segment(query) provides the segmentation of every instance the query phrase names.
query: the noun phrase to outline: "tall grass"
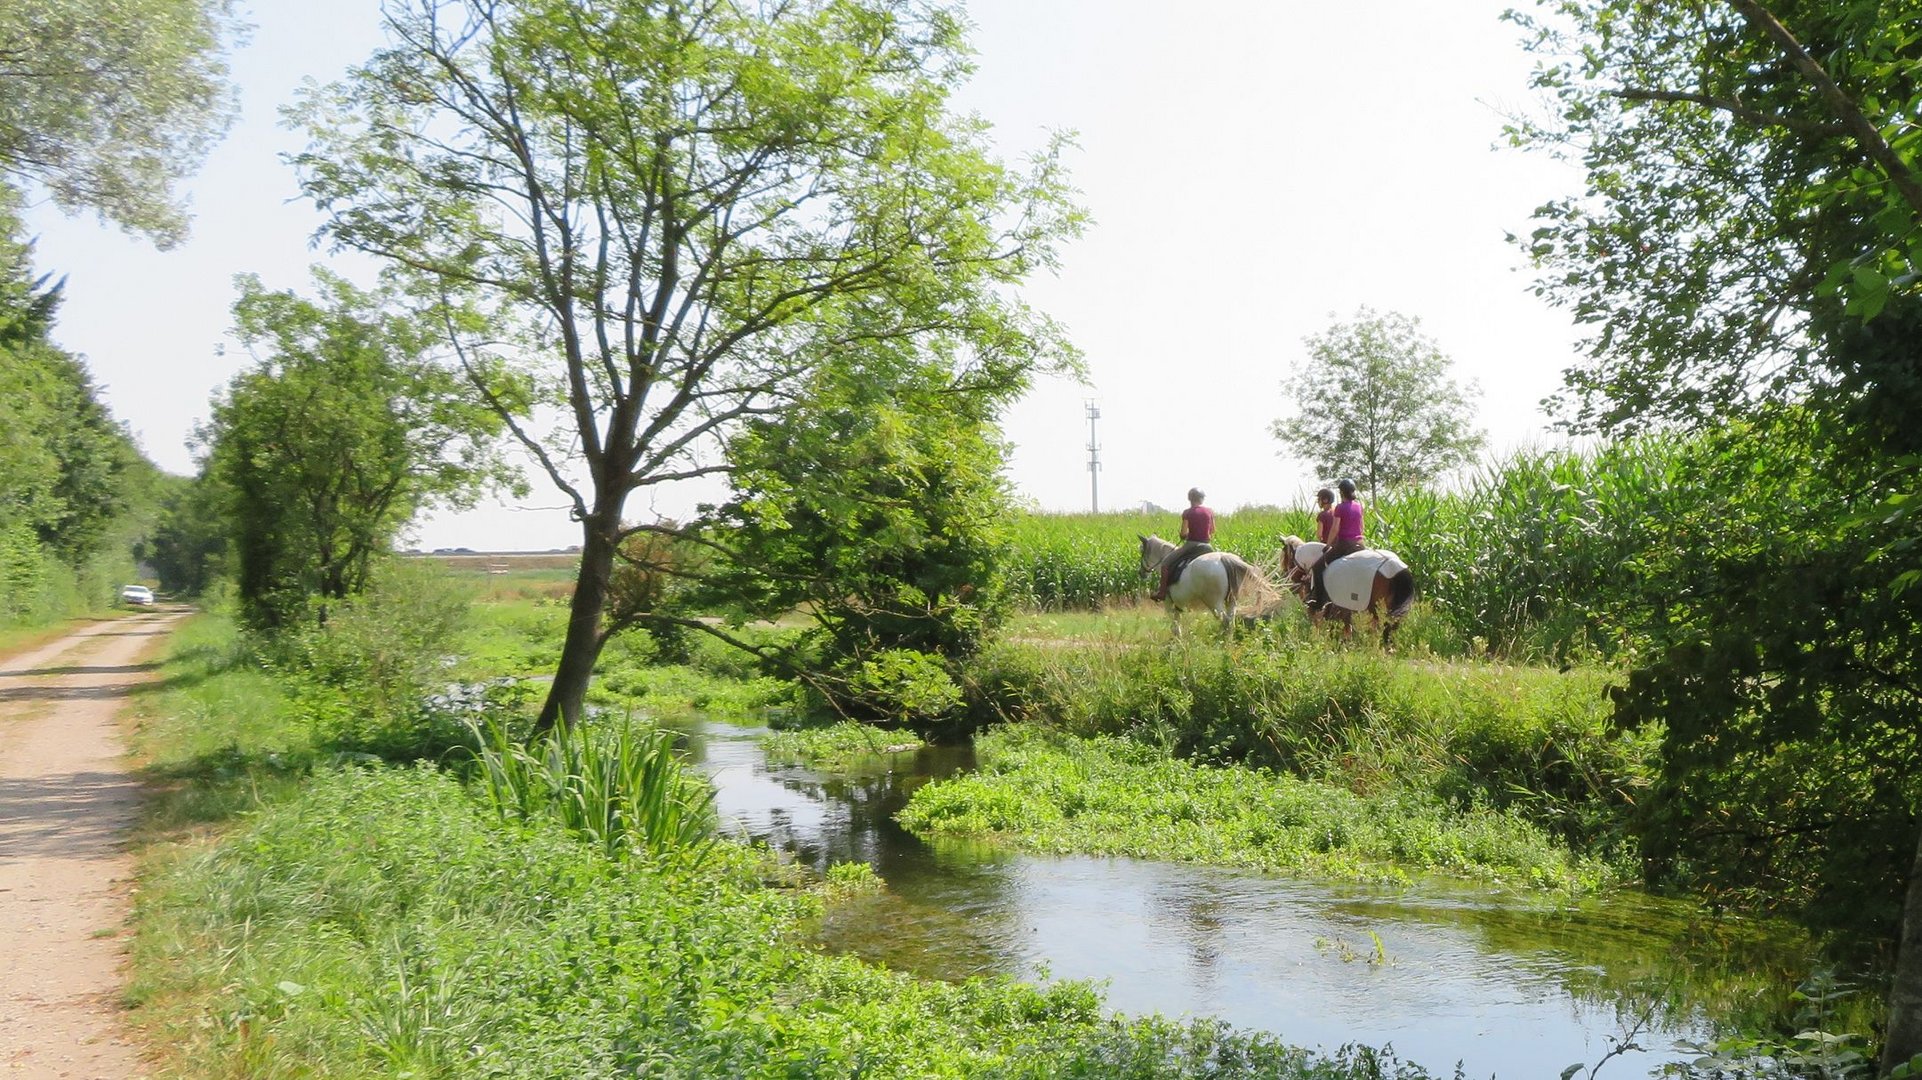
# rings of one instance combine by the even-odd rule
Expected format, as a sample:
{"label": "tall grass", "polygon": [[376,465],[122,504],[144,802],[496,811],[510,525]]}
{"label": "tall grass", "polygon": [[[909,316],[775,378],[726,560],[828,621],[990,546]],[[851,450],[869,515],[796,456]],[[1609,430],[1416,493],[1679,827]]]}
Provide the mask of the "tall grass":
{"label": "tall grass", "polygon": [[1375,512],[1374,541],[1393,548],[1415,569],[1426,597],[1465,635],[1500,653],[1564,654],[1571,649],[1612,650],[1610,629],[1629,605],[1642,601],[1636,567],[1649,553],[1678,542],[1668,529],[1691,494],[1688,487],[1690,444],[1650,439],[1617,443],[1594,453],[1519,452],[1474,474],[1460,492],[1443,495],[1416,492],[1386,501]]}
{"label": "tall grass", "polygon": [[498,719],[467,722],[477,747],[475,758],[481,792],[502,819],[525,821],[548,817],[613,859],[640,853],[698,864],[708,854],[717,835],[710,788],[687,775],[679,762],[670,733],[629,724],[559,727],[527,746],[520,743]]}
{"label": "tall grass", "polygon": [[[1010,593],[1017,605],[1046,611],[1093,608],[1145,593],[1148,586],[1139,570],[1139,535],[1154,534],[1170,540],[1177,535],[1178,519],[1174,514],[1121,512],[1072,514],[1027,514],[1014,522],[1007,564]],[[1312,518],[1307,511],[1269,508],[1248,508],[1217,516],[1216,548],[1234,553],[1266,571],[1274,571],[1283,535],[1312,531]]]}
{"label": "tall grass", "polygon": [[[1691,442],[1648,438],[1618,443],[1594,452],[1524,451],[1485,465],[1451,493],[1413,491],[1389,495],[1370,503],[1368,532],[1372,545],[1393,549],[1413,569],[1424,605],[1447,625],[1430,637],[1447,651],[1559,658],[1615,648],[1620,643],[1612,628],[1629,607],[1646,601],[1636,582],[1637,564],[1651,552],[1679,542],[1666,528],[1689,499]],[[1172,514],[1031,514],[1016,522],[1007,574],[1017,602],[1040,611],[1099,608],[1146,592],[1137,566],[1137,533],[1172,533]],[[1313,513],[1303,509],[1248,508],[1219,516],[1216,545],[1274,573],[1283,535],[1313,536]]]}
{"label": "tall grass", "polygon": [[1369,795],[1414,792],[1464,810],[1487,807],[1519,814],[1581,852],[1619,859],[1626,848],[1627,812],[1652,778],[1654,733],[1619,731],[1609,723],[1608,691],[1616,676],[1603,665],[1583,665],[1563,671],[1474,660],[1413,662],[1370,649],[1342,648],[1314,635],[1281,630],[1246,635],[1234,642],[1109,637],[1090,641],[1009,639],[997,643],[970,664],[967,682],[978,722],[1035,721],[1083,737],[1124,736],[1194,762],[1267,768]]}

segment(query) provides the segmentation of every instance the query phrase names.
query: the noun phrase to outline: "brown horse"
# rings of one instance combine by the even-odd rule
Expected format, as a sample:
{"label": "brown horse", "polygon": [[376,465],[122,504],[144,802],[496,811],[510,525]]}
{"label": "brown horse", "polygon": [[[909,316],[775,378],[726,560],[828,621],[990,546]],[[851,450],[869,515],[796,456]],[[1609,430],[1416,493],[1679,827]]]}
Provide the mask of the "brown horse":
{"label": "brown horse", "polygon": [[1391,552],[1378,549],[1365,549],[1335,561],[1324,574],[1324,585],[1330,599],[1318,609],[1312,599],[1312,569],[1324,553],[1325,545],[1285,535],[1280,558],[1282,574],[1318,622],[1331,615],[1342,622],[1345,636],[1352,635],[1354,614],[1364,611],[1371,614],[1382,631],[1382,647],[1388,647],[1393,630],[1411,609],[1417,587],[1411,571]]}

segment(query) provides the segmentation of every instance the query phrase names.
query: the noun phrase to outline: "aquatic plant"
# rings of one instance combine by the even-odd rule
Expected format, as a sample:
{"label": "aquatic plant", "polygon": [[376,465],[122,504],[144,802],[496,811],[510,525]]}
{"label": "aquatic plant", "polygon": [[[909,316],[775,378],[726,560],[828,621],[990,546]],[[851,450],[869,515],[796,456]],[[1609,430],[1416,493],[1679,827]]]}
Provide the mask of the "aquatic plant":
{"label": "aquatic plant", "polygon": [[715,838],[711,788],[684,773],[669,733],[629,723],[557,728],[525,746],[497,719],[470,721],[479,788],[489,805],[504,819],[525,821],[539,817],[550,818],[613,858],[639,852],[697,864],[710,850]]}

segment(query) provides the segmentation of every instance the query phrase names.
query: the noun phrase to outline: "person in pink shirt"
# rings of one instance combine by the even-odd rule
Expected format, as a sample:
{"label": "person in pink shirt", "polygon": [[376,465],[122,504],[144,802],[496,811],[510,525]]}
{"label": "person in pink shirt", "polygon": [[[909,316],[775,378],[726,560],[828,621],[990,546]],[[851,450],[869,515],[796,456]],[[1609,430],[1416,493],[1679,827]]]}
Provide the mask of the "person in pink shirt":
{"label": "person in pink shirt", "polygon": [[1157,601],[1165,601],[1169,589],[1183,568],[1196,557],[1214,550],[1211,544],[1215,523],[1213,512],[1202,504],[1206,495],[1198,488],[1191,488],[1187,495],[1190,506],[1182,513],[1179,536],[1183,543],[1165,557],[1160,567],[1160,583],[1149,599]]}
{"label": "person in pink shirt", "polygon": [[[1323,542],[1327,545],[1323,555],[1313,569],[1314,595],[1317,606],[1328,601],[1323,579],[1327,566],[1337,559],[1365,548],[1364,507],[1356,497],[1356,487],[1352,480],[1342,479],[1337,484],[1342,499],[1330,509],[1325,509],[1317,521],[1321,525]],[[1332,517],[1332,539],[1329,538],[1329,522],[1322,519]]]}
{"label": "person in pink shirt", "polygon": [[1316,513],[1317,534],[1316,539],[1327,547],[1331,547],[1334,543],[1337,525],[1333,509],[1335,494],[1334,489],[1323,487],[1316,492],[1316,500],[1320,510]]}

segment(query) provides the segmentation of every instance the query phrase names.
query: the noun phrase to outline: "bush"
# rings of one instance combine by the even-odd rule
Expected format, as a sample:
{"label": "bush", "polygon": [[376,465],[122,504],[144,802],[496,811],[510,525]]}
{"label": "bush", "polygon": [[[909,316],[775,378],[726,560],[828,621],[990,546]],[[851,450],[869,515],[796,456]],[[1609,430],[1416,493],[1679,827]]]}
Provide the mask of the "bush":
{"label": "bush", "polygon": [[1002,641],[984,652],[967,670],[969,715],[977,722],[1039,719],[1078,736],[1125,736],[1194,762],[1268,768],[1366,793],[1405,790],[1438,797],[1454,807],[1514,810],[1578,848],[1616,857],[1636,793],[1650,782],[1656,738],[1648,732],[1620,732],[1611,725],[1607,694],[1617,677],[1603,668],[1543,669],[1464,661],[1412,663],[1374,650],[1342,648],[1284,630],[1271,639],[1252,635],[1227,646],[1217,641],[1048,643]]}
{"label": "bush", "polygon": [[390,563],[363,594],[331,605],[325,625],[297,619],[294,628],[260,640],[262,654],[293,691],[296,706],[312,727],[315,748],[374,754],[394,761],[437,756],[468,739],[448,691],[453,652],[467,621],[467,599],[457,585],[429,570]]}

